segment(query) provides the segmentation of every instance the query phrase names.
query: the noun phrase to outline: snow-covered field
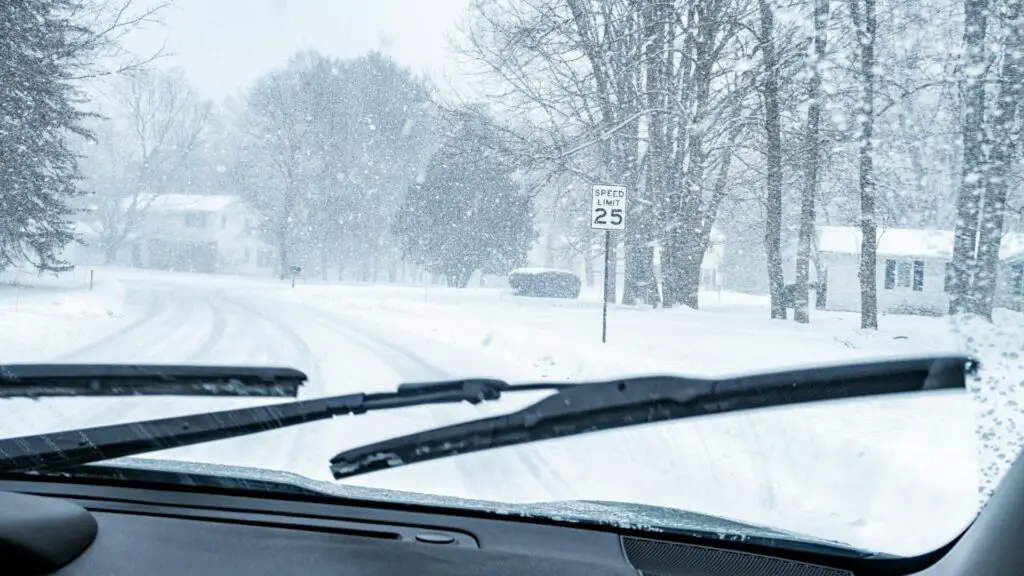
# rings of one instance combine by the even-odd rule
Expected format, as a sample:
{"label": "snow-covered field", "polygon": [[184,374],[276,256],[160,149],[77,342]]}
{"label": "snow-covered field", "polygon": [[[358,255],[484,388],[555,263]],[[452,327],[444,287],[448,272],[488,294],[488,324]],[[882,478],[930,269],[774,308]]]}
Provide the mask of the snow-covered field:
{"label": "snow-covered field", "polygon": [[[1022,371],[1016,354],[1024,342],[1024,322],[1017,315],[1001,314],[995,327],[949,319],[885,316],[878,332],[860,332],[856,315],[815,311],[810,325],[767,320],[767,302],[761,298],[725,293],[703,294],[701,311],[610,307],[607,344],[600,343],[601,304],[593,294],[574,301],[519,298],[500,290],[317,284],[290,285],[272,280],[98,269],[90,292],[87,268],[53,281],[26,276],[0,289],[0,362],[61,361],[243,363],[292,365],[310,374],[307,396],[387,389],[401,382],[464,376],[490,376],[516,380],[587,379],[650,372],[716,374],[883,355],[970,349],[981,355],[986,369],[976,394],[884,399],[723,416],[595,435],[426,463],[353,478],[351,484],[510,502],[579,499],[626,501],[682,508],[786,528],[886,552],[915,554],[943,545],[975,515],[979,488],[1005,468],[1005,446],[1017,450],[1015,396]],[[157,457],[281,469],[328,481],[327,459],[341,450],[394,435],[515,408],[538,397],[509,397],[496,406],[446,406],[376,413],[151,455]],[[4,400],[0,434],[10,436],[253,404],[253,399],[62,399],[41,401]]]}

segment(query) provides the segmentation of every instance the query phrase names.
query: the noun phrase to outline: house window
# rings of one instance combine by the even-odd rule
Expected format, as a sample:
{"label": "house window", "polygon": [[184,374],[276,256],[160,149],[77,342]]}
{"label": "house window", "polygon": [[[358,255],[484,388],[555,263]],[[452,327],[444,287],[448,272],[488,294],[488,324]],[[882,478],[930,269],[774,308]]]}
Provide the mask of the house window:
{"label": "house window", "polygon": [[913,291],[923,291],[924,281],[924,261],[918,260],[911,261],[887,259],[885,262],[885,272],[884,289],[891,290],[897,288],[912,288]]}
{"label": "house window", "polygon": [[250,260],[250,250],[248,247],[244,248],[244,263],[248,263]]}
{"label": "house window", "polygon": [[185,225],[189,228],[206,228],[206,214],[201,212],[190,212],[185,214]]}

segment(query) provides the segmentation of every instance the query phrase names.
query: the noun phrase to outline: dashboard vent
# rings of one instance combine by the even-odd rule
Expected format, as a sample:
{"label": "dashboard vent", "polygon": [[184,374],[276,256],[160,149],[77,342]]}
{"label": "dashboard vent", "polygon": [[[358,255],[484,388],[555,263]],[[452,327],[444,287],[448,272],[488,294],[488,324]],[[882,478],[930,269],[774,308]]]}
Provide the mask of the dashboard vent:
{"label": "dashboard vent", "polygon": [[191,508],[176,506],[142,505],[114,502],[82,502],[83,506],[96,514],[133,514],[191,521],[199,521],[267,528],[278,528],[335,534],[356,537],[389,540],[421,544],[480,548],[476,538],[470,534],[448,530],[437,530],[405,525],[372,523],[325,517],[316,517],[301,515],[272,514]]}
{"label": "dashboard vent", "polygon": [[624,537],[622,541],[625,554],[629,562],[646,576],[731,576],[740,575],[773,576],[852,576],[852,573],[838,569],[760,555],[702,546],[672,543],[640,538]]}

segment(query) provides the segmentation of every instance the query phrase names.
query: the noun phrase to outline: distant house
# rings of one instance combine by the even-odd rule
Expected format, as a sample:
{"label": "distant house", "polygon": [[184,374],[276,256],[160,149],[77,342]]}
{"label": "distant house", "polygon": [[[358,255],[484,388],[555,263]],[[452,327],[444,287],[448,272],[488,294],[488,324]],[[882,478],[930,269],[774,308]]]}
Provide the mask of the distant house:
{"label": "distant house", "polygon": [[[253,275],[273,275],[277,270],[276,251],[259,238],[255,230],[256,221],[253,214],[239,197],[227,195],[202,195],[162,194],[155,196],[125,199],[125,210],[130,209],[132,202],[140,208],[141,221],[118,250],[115,264],[154,269]],[[95,227],[86,222],[78,228],[83,231],[90,245],[87,256],[79,249],[78,264],[85,258],[99,264],[103,257]]]}
{"label": "distant house", "polygon": [[[892,313],[945,314],[948,309],[949,264],[952,258],[954,239],[953,230],[879,229],[878,235],[876,272],[878,311]],[[857,312],[860,308],[860,288],[858,275],[862,232],[855,227],[821,226],[817,232],[817,249],[826,272],[826,309]],[[1000,251],[1000,278],[997,294],[997,306],[1019,308],[1024,301],[1024,234],[1007,234],[1003,239]]]}

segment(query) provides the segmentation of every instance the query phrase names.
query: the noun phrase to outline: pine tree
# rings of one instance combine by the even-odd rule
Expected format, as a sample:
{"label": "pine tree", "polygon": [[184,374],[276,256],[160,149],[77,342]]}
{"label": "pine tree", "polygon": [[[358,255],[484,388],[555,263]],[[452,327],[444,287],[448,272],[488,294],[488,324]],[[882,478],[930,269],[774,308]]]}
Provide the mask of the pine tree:
{"label": "pine tree", "polygon": [[434,273],[444,275],[452,287],[465,287],[473,273],[479,270],[489,273],[504,274],[525,262],[526,255],[536,238],[533,222],[532,198],[510,178],[510,171],[498,152],[494,133],[484,125],[462,124],[455,133],[448,136],[440,148],[432,156],[423,179],[410,187],[394,227],[394,233],[399,238],[404,256]]}
{"label": "pine tree", "polygon": [[79,109],[86,99],[74,83],[74,71],[84,48],[80,42],[90,34],[73,22],[72,16],[82,5],[72,0],[11,0],[0,2],[0,269],[21,261],[28,261],[40,270],[63,271],[72,267],[60,257],[64,248],[75,239],[70,201],[80,193],[78,159],[68,144],[72,137],[88,135],[81,124],[86,114]]}

